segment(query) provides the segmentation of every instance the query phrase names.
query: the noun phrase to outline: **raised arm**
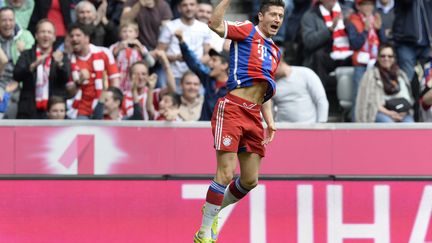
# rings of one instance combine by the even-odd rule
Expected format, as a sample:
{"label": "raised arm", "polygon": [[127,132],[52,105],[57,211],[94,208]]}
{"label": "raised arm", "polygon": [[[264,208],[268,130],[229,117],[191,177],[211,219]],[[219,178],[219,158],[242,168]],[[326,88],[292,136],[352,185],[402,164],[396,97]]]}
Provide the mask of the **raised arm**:
{"label": "raised arm", "polygon": [[211,17],[208,25],[211,30],[212,30],[220,36],[223,37],[225,36],[225,32],[224,19],[225,13],[230,4],[230,0],[222,0],[215,8],[212,17]]}

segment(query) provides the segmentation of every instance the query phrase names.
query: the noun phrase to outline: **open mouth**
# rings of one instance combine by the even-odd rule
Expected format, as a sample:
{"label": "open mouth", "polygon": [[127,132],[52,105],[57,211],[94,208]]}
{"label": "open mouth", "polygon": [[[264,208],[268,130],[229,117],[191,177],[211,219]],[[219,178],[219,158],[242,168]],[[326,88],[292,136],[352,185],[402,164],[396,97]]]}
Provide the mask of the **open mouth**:
{"label": "open mouth", "polygon": [[278,27],[278,25],[272,25],[270,26],[272,30],[277,31]]}

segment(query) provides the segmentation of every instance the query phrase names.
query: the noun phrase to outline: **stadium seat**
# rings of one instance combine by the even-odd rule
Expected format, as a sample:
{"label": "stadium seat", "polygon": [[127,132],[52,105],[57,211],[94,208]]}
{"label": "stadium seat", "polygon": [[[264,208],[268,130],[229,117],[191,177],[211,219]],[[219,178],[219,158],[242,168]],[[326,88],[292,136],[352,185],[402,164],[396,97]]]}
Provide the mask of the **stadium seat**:
{"label": "stadium seat", "polygon": [[337,81],[337,97],[339,101],[339,104],[343,109],[342,119],[345,120],[346,115],[350,112],[352,105],[353,80],[354,68],[355,67],[340,67],[336,68],[335,73]]}

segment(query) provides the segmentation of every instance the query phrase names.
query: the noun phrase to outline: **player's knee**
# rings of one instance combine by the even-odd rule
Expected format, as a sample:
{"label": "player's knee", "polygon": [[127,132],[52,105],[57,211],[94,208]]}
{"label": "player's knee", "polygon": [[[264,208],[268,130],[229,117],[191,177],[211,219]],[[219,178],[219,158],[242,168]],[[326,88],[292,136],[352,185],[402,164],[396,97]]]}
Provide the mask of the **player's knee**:
{"label": "player's knee", "polygon": [[258,185],[258,178],[246,178],[242,180],[241,181],[241,185],[247,189],[250,190],[254,188]]}
{"label": "player's knee", "polygon": [[230,168],[226,167],[224,168],[218,168],[217,175],[216,173],[217,180],[221,182],[221,183],[225,185],[229,184],[232,180],[234,176],[234,170]]}

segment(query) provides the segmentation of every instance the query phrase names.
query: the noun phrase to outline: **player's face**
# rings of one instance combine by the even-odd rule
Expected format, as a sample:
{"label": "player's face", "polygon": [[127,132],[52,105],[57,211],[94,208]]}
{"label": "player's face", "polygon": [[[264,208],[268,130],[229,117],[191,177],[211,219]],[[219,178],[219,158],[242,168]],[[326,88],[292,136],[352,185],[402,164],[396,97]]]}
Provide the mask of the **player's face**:
{"label": "player's face", "polygon": [[49,119],[52,119],[61,120],[65,119],[66,113],[66,107],[65,103],[58,103],[51,106],[50,109],[47,114]]}
{"label": "player's face", "polygon": [[55,40],[55,30],[53,25],[49,22],[43,22],[39,27],[35,35],[35,39],[36,39],[38,44],[41,48],[46,49],[51,48]]}
{"label": "player's face", "polygon": [[199,95],[200,82],[199,78],[195,75],[190,74],[192,75],[187,75],[182,81],[181,86],[183,93],[184,98],[191,100],[197,98]]}
{"label": "player's face", "polygon": [[270,6],[267,11],[263,14],[264,13],[259,13],[258,18],[259,16],[259,27],[263,34],[269,37],[276,35],[283,21],[284,13],[284,8],[280,6]]}
{"label": "player's face", "polygon": [[196,15],[197,11],[197,0],[184,0],[180,3],[179,8],[182,18],[188,19],[194,19]]}

